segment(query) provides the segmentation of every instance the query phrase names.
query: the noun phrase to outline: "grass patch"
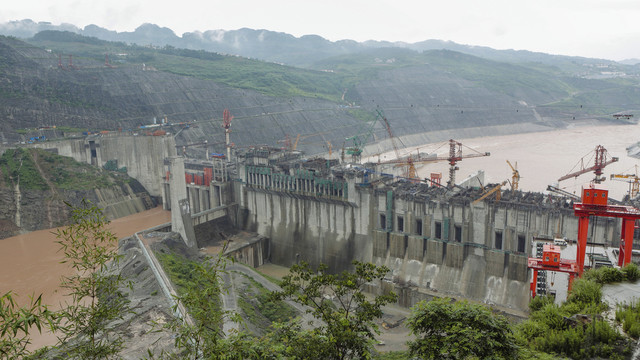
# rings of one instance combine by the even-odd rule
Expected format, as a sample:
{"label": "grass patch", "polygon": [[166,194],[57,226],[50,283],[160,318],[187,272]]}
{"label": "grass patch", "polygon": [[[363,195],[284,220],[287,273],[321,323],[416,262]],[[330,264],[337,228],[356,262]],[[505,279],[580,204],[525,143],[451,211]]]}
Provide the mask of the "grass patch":
{"label": "grass patch", "polygon": [[270,291],[265,288],[258,282],[243,273],[236,273],[236,275],[240,275],[245,279],[243,291],[237,291],[238,297],[238,305],[245,315],[246,320],[261,331],[268,329],[271,324],[277,322],[286,322],[296,317],[297,313],[295,309],[282,300],[273,300],[270,295]]}
{"label": "grass patch", "polygon": [[621,323],[623,328],[623,331],[633,338],[637,340],[640,336],[640,303],[637,301],[635,301],[630,304],[618,305],[616,312],[616,322]]}
{"label": "grass patch", "polygon": [[21,189],[42,190],[46,190],[49,188],[45,180],[40,174],[36,167],[34,160],[29,150],[22,148],[16,149],[8,149],[0,158],[0,169],[4,177],[5,183],[12,184],[19,183]]}
{"label": "grass patch", "polygon": [[196,262],[188,259],[174,252],[154,252],[161,265],[169,277],[171,281],[176,287],[176,291],[181,295],[194,284],[198,282],[195,271],[197,264]]}

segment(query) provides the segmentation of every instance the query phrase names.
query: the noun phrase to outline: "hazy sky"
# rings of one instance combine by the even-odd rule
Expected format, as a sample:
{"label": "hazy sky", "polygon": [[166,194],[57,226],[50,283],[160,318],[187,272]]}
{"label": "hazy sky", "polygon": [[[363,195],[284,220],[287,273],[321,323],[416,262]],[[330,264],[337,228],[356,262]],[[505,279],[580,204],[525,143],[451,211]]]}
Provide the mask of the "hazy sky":
{"label": "hazy sky", "polygon": [[410,0],[229,0],[225,1],[213,0],[152,1],[148,0],[53,0],[7,0],[0,11],[0,22],[25,19],[72,24],[82,28],[90,23],[116,31],[130,31],[147,22],[170,28],[179,36],[185,32],[221,29],[232,30],[243,28],[264,29],[288,33],[298,37],[307,34],[316,34],[333,41],[342,39],[365,40],[381,40],[415,42],[430,39],[448,40],[462,44],[486,46],[498,49],[520,49],[550,53],[620,60],[633,57],[640,58],[640,0],[634,0]]}

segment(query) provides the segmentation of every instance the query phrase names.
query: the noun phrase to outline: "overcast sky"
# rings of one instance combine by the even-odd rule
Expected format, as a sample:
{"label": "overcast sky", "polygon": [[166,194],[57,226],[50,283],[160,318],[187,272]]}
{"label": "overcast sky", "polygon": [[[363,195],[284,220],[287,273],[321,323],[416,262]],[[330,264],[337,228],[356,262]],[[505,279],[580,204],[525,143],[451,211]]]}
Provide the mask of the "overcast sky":
{"label": "overcast sky", "polygon": [[68,23],[81,27],[92,24],[118,31],[132,31],[144,22],[170,28],[179,36],[186,32],[222,29],[233,30],[245,27],[283,32],[298,36],[316,34],[330,40],[352,39],[357,41],[376,40],[415,42],[430,39],[449,40],[461,44],[487,46],[497,49],[512,49],[538,51],[553,54],[571,55],[619,60],[630,58],[640,58],[640,0],[634,0],[410,0],[193,0],[171,1],[155,0],[92,0],[6,0],[0,11],[0,22],[27,19],[35,21],[48,21],[54,24]]}

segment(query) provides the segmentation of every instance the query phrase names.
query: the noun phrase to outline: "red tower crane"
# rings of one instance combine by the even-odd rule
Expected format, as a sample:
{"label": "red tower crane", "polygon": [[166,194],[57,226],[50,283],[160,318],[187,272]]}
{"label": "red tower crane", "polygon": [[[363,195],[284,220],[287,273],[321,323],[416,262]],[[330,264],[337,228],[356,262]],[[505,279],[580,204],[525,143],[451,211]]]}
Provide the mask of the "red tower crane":
{"label": "red tower crane", "polygon": [[448,161],[450,165],[449,174],[449,180],[446,187],[453,188],[455,185],[455,173],[459,168],[455,165],[463,159],[478,157],[490,156],[490,152],[477,152],[469,154],[462,154],[462,148],[463,144],[450,138],[449,143],[449,156],[428,156],[424,157],[420,154],[414,157],[410,156],[407,158],[391,160],[392,161],[383,162],[383,164],[399,164],[395,166],[405,165],[409,167],[409,174],[413,174],[415,178],[415,164],[425,163],[444,160]]}
{"label": "red tower crane", "polygon": [[608,165],[619,160],[617,157],[611,157],[603,146],[598,145],[595,150],[595,158],[594,165],[589,167],[585,167],[584,162],[584,156],[580,161],[580,170],[573,172],[563,176],[558,179],[559,182],[573,177],[575,178],[583,174],[588,172],[593,171],[595,175],[594,181],[597,185],[606,179],[606,178],[602,176],[602,170]]}
{"label": "red tower crane", "polygon": [[225,130],[225,137],[227,152],[227,160],[229,161],[231,158],[231,145],[230,140],[231,126],[231,122],[233,119],[233,117],[228,109],[224,109],[223,114],[223,121],[222,126]]}

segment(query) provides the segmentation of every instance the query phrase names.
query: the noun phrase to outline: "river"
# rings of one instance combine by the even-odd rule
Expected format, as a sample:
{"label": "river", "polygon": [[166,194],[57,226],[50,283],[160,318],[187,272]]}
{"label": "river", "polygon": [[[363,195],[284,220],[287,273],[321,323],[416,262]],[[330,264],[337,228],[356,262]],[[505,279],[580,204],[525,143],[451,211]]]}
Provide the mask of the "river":
{"label": "river", "polygon": [[[490,152],[491,156],[464,159],[458,163],[459,170],[456,175],[456,183],[481,169],[485,171],[485,183],[499,183],[512,177],[512,171],[506,160],[516,165],[521,177],[519,184],[520,190],[541,192],[546,190],[547,185],[554,183],[562,176],[580,170],[580,160],[585,156],[585,168],[593,165],[592,156],[597,145],[603,145],[612,157],[618,157],[619,161],[606,167],[603,172],[607,178],[603,186],[610,191],[611,198],[620,199],[628,192],[628,183],[609,179],[610,174],[623,174],[635,173],[635,166],[640,164],[640,160],[627,156],[626,148],[640,140],[640,124],[627,125],[579,126],[555,131],[464,139],[455,139],[463,144],[463,155],[478,152]],[[562,181],[559,187],[566,191],[579,195],[582,186],[587,186],[594,177],[593,171],[578,177]],[[431,172],[441,172],[443,185],[447,181],[449,164],[445,161],[416,166],[421,179],[429,176]],[[422,153],[436,152],[440,156],[448,156],[449,147],[447,143],[428,144],[401,151],[401,156],[411,150],[415,155],[417,149]],[[382,157],[393,158],[392,153],[385,153]],[[377,157],[372,157],[369,161],[377,161]],[[509,188],[508,183],[503,189]]]}
{"label": "river", "polygon": [[[0,240],[0,295],[10,290],[17,295],[16,300],[19,305],[26,305],[29,301],[29,296],[42,294],[43,303],[49,305],[51,309],[59,309],[64,296],[59,287],[62,276],[69,275],[73,273],[67,264],[60,263],[64,256],[59,250],[58,240],[53,233],[56,229],[48,229],[28,233]],[[107,227],[120,239],[131,236],[135,233],[155,226],[170,222],[170,211],[162,210],[162,206],[132,215],[113,220]],[[41,334],[36,331],[32,331],[31,338],[32,342],[27,349],[34,350],[46,345],[55,345],[56,337],[53,333],[46,332]]]}
{"label": "river", "polygon": [[[62,293],[58,292],[61,276],[73,273],[67,264],[60,264],[64,254],[58,251],[59,247],[56,237],[53,233],[54,229],[36,231],[0,240],[0,295],[10,290],[18,295],[17,301],[21,304],[27,303],[30,295],[36,295],[43,294],[43,302],[54,307],[63,299]],[[170,221],[170,212],[159,207],[115,220],[109,224],[109,228],[119,239],[131,236],[136,232],[156,226]]]}

